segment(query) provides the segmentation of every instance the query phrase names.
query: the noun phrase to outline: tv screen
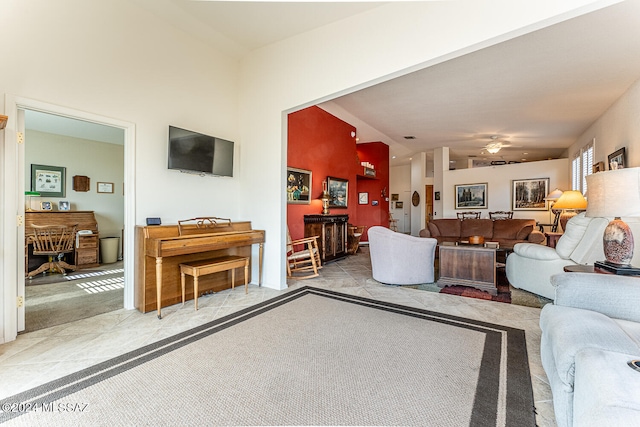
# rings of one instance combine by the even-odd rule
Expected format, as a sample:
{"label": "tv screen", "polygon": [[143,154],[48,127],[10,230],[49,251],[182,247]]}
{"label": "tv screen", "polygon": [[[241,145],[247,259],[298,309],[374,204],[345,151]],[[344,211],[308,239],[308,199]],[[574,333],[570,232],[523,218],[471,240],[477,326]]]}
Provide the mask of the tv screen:
{"label": "tv screen", "polygon": [[220,176],[233,176],[233,163],[234,143],[230,141],[171,126],[169,126],[169,145],[168,168],[189,172]]}

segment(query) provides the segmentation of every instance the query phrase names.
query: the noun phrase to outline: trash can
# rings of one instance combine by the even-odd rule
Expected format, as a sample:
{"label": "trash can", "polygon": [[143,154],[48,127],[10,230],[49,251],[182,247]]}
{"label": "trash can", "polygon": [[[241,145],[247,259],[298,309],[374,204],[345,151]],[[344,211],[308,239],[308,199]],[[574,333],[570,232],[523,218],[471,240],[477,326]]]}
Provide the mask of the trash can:
{"label": "trash can", "polygon": [[114,263],[118,260],[119,245],[120,237],[106,237],[104,238],[100,238],[100,252],[102,263],[106,264],[110,263]]}

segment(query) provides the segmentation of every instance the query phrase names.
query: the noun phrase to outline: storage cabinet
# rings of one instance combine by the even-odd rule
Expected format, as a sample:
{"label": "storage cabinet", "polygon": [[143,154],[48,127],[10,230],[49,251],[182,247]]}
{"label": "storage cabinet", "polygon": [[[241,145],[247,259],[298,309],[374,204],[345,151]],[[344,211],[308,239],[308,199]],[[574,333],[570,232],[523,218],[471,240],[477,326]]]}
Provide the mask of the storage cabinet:
{"label": "storage cabinet", "polygon": [[95,267],[99,265],[99,235],[95,233],[88,235],[77,234],[77,246],[75,250],[75,264],[77,268],[82,268]]}
{"label": "storage cabinet", "polygon": [[305,231],[305,237],[318,236],[318,242],[321,259],[323,263],[343,258],[347,256],[347,233],[348,215],[304,215]]}

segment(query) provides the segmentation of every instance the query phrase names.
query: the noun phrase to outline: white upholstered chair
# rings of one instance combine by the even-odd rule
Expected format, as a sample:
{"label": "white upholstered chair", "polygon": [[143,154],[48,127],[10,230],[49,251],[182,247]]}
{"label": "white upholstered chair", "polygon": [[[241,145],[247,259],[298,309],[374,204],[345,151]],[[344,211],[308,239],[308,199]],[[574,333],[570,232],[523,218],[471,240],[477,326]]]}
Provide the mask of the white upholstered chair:
{"label": "white upholstered chair", "polygon": [[429,283],[434,282],[434,269],[435,251],[437,243],[437,239],[416,237],[392,231],[385,227],[375,226],[369,229],[368,235],[373,278],[381,283],[399,285],[409,285]]}

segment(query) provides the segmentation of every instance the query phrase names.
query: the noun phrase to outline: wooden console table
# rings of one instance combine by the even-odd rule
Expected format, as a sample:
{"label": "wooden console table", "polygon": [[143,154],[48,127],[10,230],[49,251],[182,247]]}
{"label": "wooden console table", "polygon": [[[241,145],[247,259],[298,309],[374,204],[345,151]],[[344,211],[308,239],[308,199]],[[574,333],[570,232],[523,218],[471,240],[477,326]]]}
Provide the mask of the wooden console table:
{"label": "wooden console table", "polygon": [[348,233],[347,229],[348,219],[348,215],[325,215],[319,214],[317,215],[304,215],[304,220],[305,226],[304,237],[309,237],[318,236],[318,245],[322,263],[341,259],[347,256],[347,251],[348,247],[347,242]]}

